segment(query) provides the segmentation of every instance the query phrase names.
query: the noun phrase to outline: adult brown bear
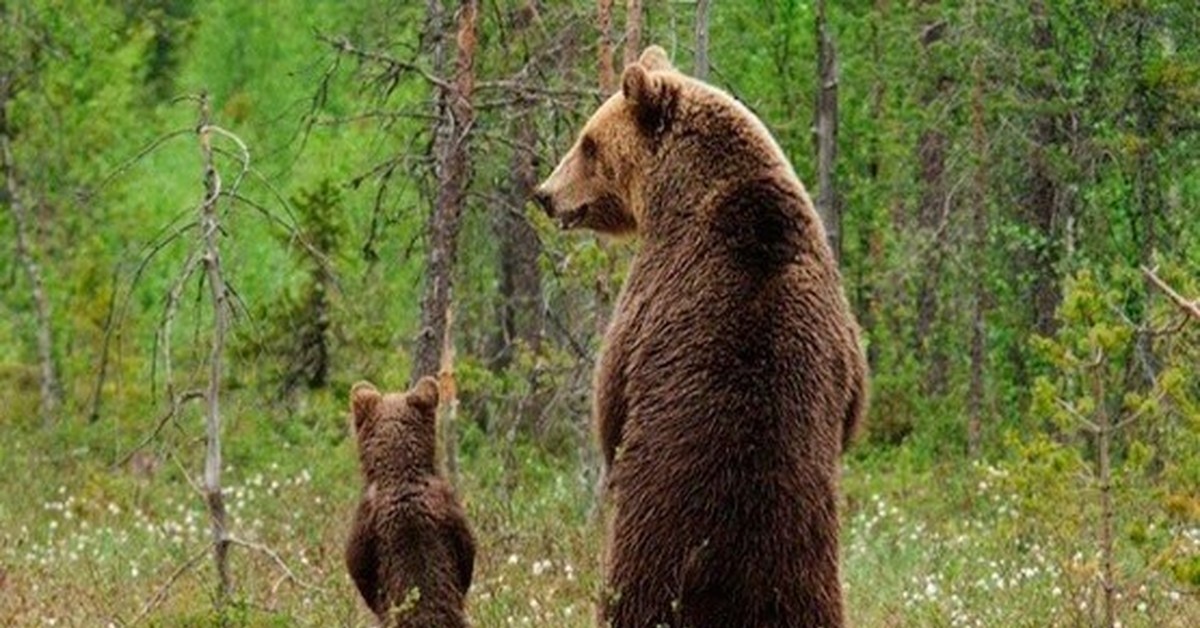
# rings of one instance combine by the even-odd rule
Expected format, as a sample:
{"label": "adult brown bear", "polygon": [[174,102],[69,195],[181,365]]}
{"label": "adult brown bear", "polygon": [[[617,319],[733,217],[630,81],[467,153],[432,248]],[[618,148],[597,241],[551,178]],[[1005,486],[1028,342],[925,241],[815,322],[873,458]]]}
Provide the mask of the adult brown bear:
{"label": "adult brown bear", "polygon": [[597,109],[570,151],[534,197],[565,228],[583,227],[609,234],[635,234],[641,241],[607,334],[595,381],[596,427],[607,465],[611,511],[606,544],[606,594],[600,618],[616,628],[745,628],[842,626],[843,610],[839,580],[837,495],[840,456],[864,408],[866,367],[824,231],[793,168],[761,122],[728,94],[674,70],[661,48],[651,47],[622,74],[622,90]]}
{"label": "adult brown bear", "polygon": [[347,567],[364,600],[384,625],[399,628],[450,628],[467,626],[463,600],[471,583],[475,552],[474,540],[464,512],[451,485],[438,473],[435,455],[438,390],[436,380],[425,377],[406,393],[382,394],[369,383],[359,382],[351,390],[351,405],[365,489],[352,525],[346,549]]}

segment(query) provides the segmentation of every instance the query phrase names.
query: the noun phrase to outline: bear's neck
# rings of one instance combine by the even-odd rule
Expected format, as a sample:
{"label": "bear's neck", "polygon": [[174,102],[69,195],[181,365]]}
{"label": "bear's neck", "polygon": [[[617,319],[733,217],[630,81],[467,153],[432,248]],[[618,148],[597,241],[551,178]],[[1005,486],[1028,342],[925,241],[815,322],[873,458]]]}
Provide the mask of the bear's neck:
{"label": "bear's neck", "polygon": [[649,174],[646,184],[644,219],[639,228],[644,239],[650,240],[669,235],[678,235],[681,231],[708,223],[721,203],[748,181],[771,180],[786,188],[799,199],[804,199],[805,193],[788,163],[734,138],[692,136],[676,143],[663,145],[664,151],[670,151]]}
{"label": "bear's neck", "polygon": [[706,92],[701,98],[684,98],[686,104],[674,117],[660,145],[658,158],[648,172],[644,189],[641,234],[650,238],[667,233],[677,233],[681,218],[693,224],[706,218],[705,213],[713,211],[723,198],[748,181],[769,179],[804,206],[807,196],[789,161],[763,124],[746,108],[728,95],[705,85],[697,84],[689,88]]}
{"label": "bear's neck", "polygon": [[383,477],[408,480],[429,476],[436,473],[437,468],[434,443],[404,443],[404,446],[393,446],[385,450],[372,454],[373,460],[364,461],[364,471],[368,481]]}

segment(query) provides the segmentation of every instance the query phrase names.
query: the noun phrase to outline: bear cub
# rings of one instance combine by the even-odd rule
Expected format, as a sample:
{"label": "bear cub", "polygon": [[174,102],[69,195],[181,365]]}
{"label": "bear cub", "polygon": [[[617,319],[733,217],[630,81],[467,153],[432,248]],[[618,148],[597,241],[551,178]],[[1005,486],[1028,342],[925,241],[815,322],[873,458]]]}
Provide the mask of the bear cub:
{"label": "bear cub", "polygon": [[355,383],[351,391],[351,407],[364,488],[347,543],[346,561],[349,572],[365,602],[385,626],[420,628],[468,626],[463,603],[474,572],[475,543],[463,508],[449,482],[440,475],[436,459],[436,410],[438,403],[438,382],[427,376],[406,393],[382,393],[368,382]]}

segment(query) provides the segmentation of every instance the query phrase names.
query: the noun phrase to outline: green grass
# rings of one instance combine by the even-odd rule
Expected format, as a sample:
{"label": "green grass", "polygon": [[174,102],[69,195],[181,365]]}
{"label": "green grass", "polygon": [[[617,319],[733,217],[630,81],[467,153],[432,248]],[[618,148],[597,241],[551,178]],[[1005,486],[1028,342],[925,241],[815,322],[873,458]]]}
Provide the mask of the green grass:
{"label": "green grass", "polygon": [[[203,452],[200,416],[194,407],[135,463],[112,466],[152,420],[152,413],[113,424],[71,425],[47,433],[10,417],[0,425],[5,452],[0,468],[5,479],[0,502],[0,615],[18,625],[120,625],[130,622],[161,593],[162,597],[142,620],[149,625],[212,625],[221,623],[213,610],[214,574],[207,551],[208,528],[202,500],[184,474],[196,475]],[[1058,487],[1028,482],[1028,464],[921,464],[907,448],[874,453],[865,448],[848,458],[844,477],[843,546],[847,605],[854,626],[1008,626],[1091,625],[1100,600],[1089,507],[1085,499],[1069,507],[1055,503]],[[360,486],[341,404],[334,395],[316,396],[310,410],[291,415],[236,397],[228,405],[225,483],[232,533],[252,545],[232,548],[235,602],[224,617],[235,625],[367,626],[373,623],[342,566],[342,543]],[[552,457],[524,442],[509,450],[469,425],[462,438],[460,487],[480,545],[469,609],[476,626],[592,626],[599,583],[600,525],[593,519],[590,487],[576,461]],[[1200,615],[1200,601],[1166,566],[1200,555],[1200,528],[1195,521],[1164,520],[1141,549],[1121,538],[1122,593],[1119,614],[1124,626],[1192,626]],[[1128,496],[1125,508],[1145,508],[1149,502]],[[1153,563],[1167,547],[1170,560]]]}

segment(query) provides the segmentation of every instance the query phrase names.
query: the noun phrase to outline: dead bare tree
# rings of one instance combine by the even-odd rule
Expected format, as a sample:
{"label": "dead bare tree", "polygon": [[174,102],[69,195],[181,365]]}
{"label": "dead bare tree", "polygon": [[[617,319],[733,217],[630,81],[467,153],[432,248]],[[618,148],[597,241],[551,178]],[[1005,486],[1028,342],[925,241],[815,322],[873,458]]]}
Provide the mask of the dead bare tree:
{"label": "dead bare tree", "polygon": [[[222,417],[220,399],[223,380],[226,335],[236,299],[222,267],[220,239],[227,234],[221,222],[227,206],[249,207],[275,227],[283,227],[290,235],[287,241],[299,244],[329,273],[325,257],[308,242],[297,227],[275,214],[267,207],[248,198],[239,190],[249,175],[266,182],[250,165],[250,149],[236,134],[212,123],[210,101],[206,92],[187,99],[197,102],[198,123],[195,129],[201,159],[203,194],[190,218],[181,224],[178,217],[147,245],[129,284],[124,291],[126,303],[149,264],[166,245],[192,234],[195,238],[166,296],[163,314],[156,332],[157,351],[161,353],[168,407],[145,437],[116,464],[120,466],[157,438],[165,426],[178,418],[188,402],[204,400],[205,434],[204,473],[198,484],[189,473],[184,476],[203,498],[209,515],[211,543],[179,567],[129,623],[138,624],[166,599],[168,590],[211,549],[218,580],[214,599],[218,613],[223,613],[232,596],[233,584],[229,567],[229,548],[235,545],[266,554],[282,573],[279,583],[288,580],[311,591],[320,589],[299,579],[276,552],[265,546],[240,539],[230,533],[221,482],[222,464]],[[200,276],[202,285],[207,285],[212,315],[212,326],[207,353],[207,376],[202,386],[177,393],[173,367],[172,330],[187,284]],[[109,178],[127,171],[130,164],[182,134],[174,131],[155,140]],[[220,156],[240,164],[236,175],[226,184],[217,163]],[[122,323],[124,315],[110,313],[106,338]],[[215,136],[235,145],[236,150],[227,150],[215,145]],[[114,311],[125,309],[114,305]]]}
{"label": "dead bare tree", "polygon": [[206,406],[206,451],[203,489],[209,512],[215,565],[218,576],[217,605],[219,610],[228,602],[232,589],[228,565],[229,542],[225,508],[221,482],[221,418],[219,401],[228,306],[226,285],[222,272],[217,238],[220,232],[220,222],[217,207],[222,191],[222,181],[213,160],[212,137],[215,127],[211,125],[209,100],[206,92],[199,96],[200,115],[198,126],[199,143],[203,164],[203,181],[205,192],[200,208],[201,258],[210,291],[211,304],[213,311],[213,328],[209,356],[209,377],[205,396]]}
{"label": "dead bare tree", "polygon": [[7,107],[15,79],[9,75],[0,75],[0,167],[4,172],[4,188],[0,190],[0,198],[8,207],[14,223],[16,256],[27,277],[33,302],[36,325],[36,342],[40,365],[40,412],[44,426],[49,426],[55,421],[62,402],[62,391],[54,354],[51,305],[47,295],[40,265],[33,246],[29,216],[16,170],[16,165],[11,147],[11,132],[8,121]]}
{"label": "dead bare tree", "polygon": [[829,32],[825,0],[818,0],[816,7],[816,33],[818,49],[817,69],[818,83],[814,130],[817,153],[817,180],[818,193],[815,205],[826,231],[827,240],[836,262],[841,262],[841,208],[836,188],[835,173],[837,153],[838,111],[838,71],[836,50]]}
{"label": "dead bare tree", "polygon": [[707,80],[709,69],[708,44],[709,36],[709,0],[696,0],[694,25],[695,49],[693,75],[700,80]]}
{"label": "dead bare tree", "polygon": [[[509,134],[511,139],[508,182],[500,206],[492,213],[494,230],[498,238],[500,281],[499,291],[501,320],[493,360],[496,368],[506,368],[513,360],[517,345],[535,353],[540,348],[543,328],[540,256],[541,243],[524,210],[537,179],[538,132],[535,101],[518,94],[509,120]],[[511,32],[517,46],[529,50],[528,32],[532,19],[514,22]],[[529,80],[541,69],[527,60],[513,80]],[[530,1],[524,14],[537,15],[535,3]],[[516,50],[509,50],[508,57],[516,56]]]}

